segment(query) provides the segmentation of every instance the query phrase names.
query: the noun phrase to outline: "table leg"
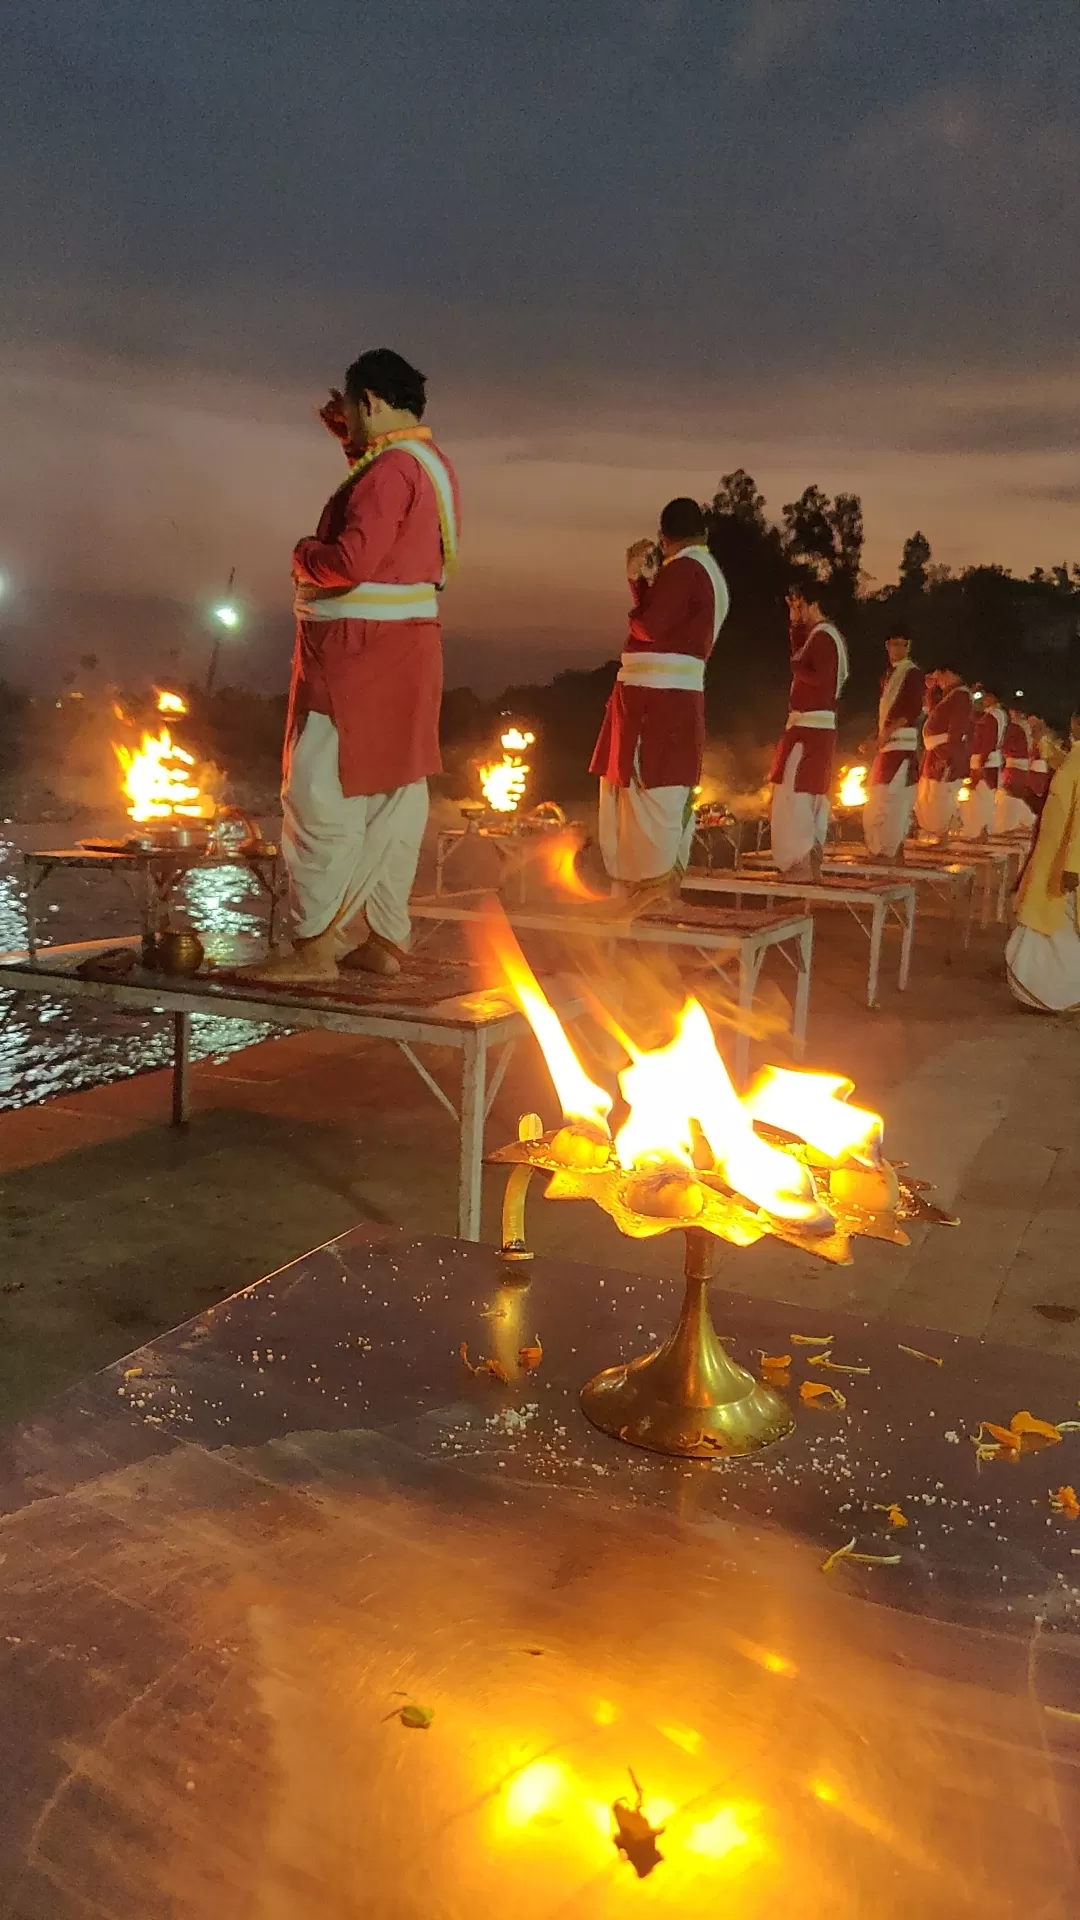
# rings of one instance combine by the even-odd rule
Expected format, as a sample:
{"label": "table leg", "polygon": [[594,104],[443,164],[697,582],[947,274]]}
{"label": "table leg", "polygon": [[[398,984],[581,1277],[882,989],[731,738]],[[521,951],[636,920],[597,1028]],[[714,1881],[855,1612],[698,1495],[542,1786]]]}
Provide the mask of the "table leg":
{"label": "table leg", "polygon": [[812,967],[813,929],[812,925],[797,936],[798,967],[793,1015],[793,1049],[796,1059],[804,1057],[806,1045]]}
{"label": "table leg", "polygon": [[878,988],[882,939],[887,908],[883,901],[875,900],[872,910],[867,986],[867,1003],[869,1008],[876,1008],[878,1004]]}
{"label": "table leg", "polygon": [[186,1012],[173,1012],[174,1041],[172,1097],[172,1123],[176,1128],[187,1125],[189,1118],[189,1070],[190,1014]]}
{"label": "table leg", "polygon": [[904,991],[908,984],[915,929],[916,910],[914,889],[902,906],[903,920],[898,986],[899,990]]}
{"label": "table leg", "polygon": [[458,1237],[464,1240],[479,1241],[482,1197],[482,1164],[485,1123],[488,1036],[483,1030],[466,1033],[462,1051],[462,1079],[460,1109],[459,1175],[458,1192]]}
{"label": "table leg", "polygon": [[436,896],[442,895],[446,847],[443,835],[439,833],[436,842],[435,883],[434,891]]}
{"label": "table leg", "polygon": [[28,878],[26,908],[27,932],[27,947],[28,955],[32,959],[36,956],[37,948],[37,918],[36,901],[37,883]]}
{"label": "table leg", "polygon": [[749,1074],[750,1024],[752,1013],[755,984],[758,970],[749,943],[743,943],[739,950],[739,1017],[734,1058],[736,1084],[741,1087],[746,1085]]}
{"label": "table leg", "polygon": [[969,877],[967,883],[967,894],[962,947],[967,951],[970,947],[973,927],[975,887],[975,875],[973,872]]}

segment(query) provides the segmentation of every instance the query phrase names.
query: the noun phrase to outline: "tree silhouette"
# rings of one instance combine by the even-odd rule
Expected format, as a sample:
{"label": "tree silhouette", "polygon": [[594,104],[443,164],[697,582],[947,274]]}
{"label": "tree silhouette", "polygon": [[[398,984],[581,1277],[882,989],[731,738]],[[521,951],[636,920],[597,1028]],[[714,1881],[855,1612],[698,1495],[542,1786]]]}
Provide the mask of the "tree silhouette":
{"label": "tree silhouette", "polygon": [[900,588],[912,592],[924,592],[927,585],[927,572],[932,553],[930,542],[922,532],[918,530],[905,541],[900,564],[899,577]]}

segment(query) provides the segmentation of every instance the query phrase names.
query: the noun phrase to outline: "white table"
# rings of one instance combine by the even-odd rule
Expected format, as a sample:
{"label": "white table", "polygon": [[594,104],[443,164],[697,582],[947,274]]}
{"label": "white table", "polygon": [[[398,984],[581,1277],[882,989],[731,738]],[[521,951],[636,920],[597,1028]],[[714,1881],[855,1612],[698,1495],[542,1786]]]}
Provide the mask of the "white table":
{"label": "white table", "polygon": [[[135,938],[92,942],[0,955],[0,991],[172,1015],[173,1025],[172,1124],[187,1124],[190,1023],[193,1014],[280,1024],[283,1028],[322,1030],[393,1041],[458,1128],[458,1236],[475,1242],[479,1237],[485,1124],[519,1039],[530,1030],[524,1016],[502,990],[486,989],[420,1005],[350,1002],[347,995],[309,997],[286,986],[215,982],[211,974],[184,980],[138,969],[118,980],[86,980],[73,971],[79,963],[118,945],[139,946]],[[457,1105],[413,1050],[417,1045],[456,1048],[462,1057]],[[562,988],[547,985],[564,1021],[580,1015],[582,1003]],[[489,1059],[501,1049],[489,1078]]]}
{"label": "white table", "polygon": [[905,862],[909,859],[918,864],[945,864],[959,858],[975,864],[983,875],[982,924],[987,925],[994,921],[1001,923],[1007,920],[1008,898],[1027,856],[1028,843],[1004,840],[971,842],[955,841],[940,847],[930,846],[916,838],[905,842]]}
{"label": "white table", "polygon": [[882,940],[887,919],[894,918],[902,928],[897,988],[904,991],[908,982],[916,918],[916,888],[910,883],[901,881],[855,884],[838,877],[815,883],[788,880],[778,873],[748,873],[744,870],[724,876],[689,870],[683,883],[685,893],[705,893],[763,900],[768,908],[777,898],[804,901],[807,907],[843,907],[849,912],[869,940],[867,1005],[877,1007]]}
{"label": "white table", "polygon": [[[822,870],[824,876],[851,874],[874,880],[899,880],[936,895],[948,908],[950,938],[958,918],[962,924],[962,945],[969,948],[974,914],[976,882],[987,872],[987,866],[956,859],[923,865],[906,860],[902,867],[875,858],[859,847],[835,843],[827,849]],[[743,868],[757,871],[765,867],[773,871],[770,855],[748,856]]]}
{"label": "white table", "polygon": [[[569,935],[607,941],[690,949],[721,974],[728,970],[737,971],[739,1019],[735,1045],[734,1068],[736,1080],[745,1081],[749,1072],[750,1014],[766,954],[772,949],[794,970],[795,978],[792,1026],[793,1052],[801,1058],[805,1050],[813,956],[813,918],[784,912],[750,912],[685,904],[662,912],[651,912],[630,922],[605,923],[569,908],[532,909],[508,908],[505,915],[515,931],[533,932],[561,938]],[[409,902],[411,918],[434,925],[480,921],[485,911],[479,895],[470,906],[445,897]]]}

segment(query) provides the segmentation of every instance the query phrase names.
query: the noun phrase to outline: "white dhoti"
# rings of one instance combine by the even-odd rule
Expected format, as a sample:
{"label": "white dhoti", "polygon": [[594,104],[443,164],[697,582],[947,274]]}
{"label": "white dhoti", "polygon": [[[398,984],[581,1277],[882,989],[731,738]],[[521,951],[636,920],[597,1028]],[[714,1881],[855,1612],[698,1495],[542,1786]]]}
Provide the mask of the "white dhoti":
{"label": "white dhoti", "polygon": [[688,786],[643,787],[635,779],[630,786],[616,786],[601,778],[599,794],[599,843],[606,870],[613,882],[631,886],[687,870],[694,831],[693,789]]}
{"label": "white dhoti", "polygon": [[827,838],[831,807],[829,795],[796,791],[794,782],[805,750],[800,741],[791,750],[784,765],[782,781],[774,785],[771,799],[770,818],[771,847],[776,867],[784,873],[807,862],[813,847],[824,847]]}
{"label": "white dhoti", "polygon": [[937,838],[943,838],[952,830],[956,814],[958,797],[962,781],[944,781],[924,777],[919,780],[916,792],[915,815],[920,830]]}
{"label": "white dhoti", "polygon": [[958,800],[957,807],[960,824],[960,837],[966,840],[975,841],[994,832],[996,790],[981,781],[972,785],[967,799]]}
{"label": "white dhoti", "polygon": [[1025,799],[999,786],[995,795],[994,822],[994,831],[1000,835],[1032,831],[1035,820],[1033,811]]}
{"label": "white dhoti", "polygon": [[1046,1012],[1080,1012],[1080,936],[1071,917],[1063,927],[1051,934],[1043,934],[1021,924],[1015,928],[1006,945],[1006,961],[1009,984],[1016,998],[1029,1007]]}
{"label": "white dhoti", "polygon": [[906,762],[898,768],[889,782],[869,786],[862,814],[864,837],[868,853],[877,857],[894,859],[907,837],[915,803],[915,786],[908,778],[908,766]]}
{"label": "white dhoti", "polygon": [[347,945],[346,928],[362,911],[371,931],[397,946],[407,946],[411,930],[408,907],[428,815],[428,787],[424,778],[384,795],[345,797],[339,779],[337,730],[328,715],[309,713],[293,745],[283,792],[283,849],[290,876],[298,938],[314,938],[336,923]]}

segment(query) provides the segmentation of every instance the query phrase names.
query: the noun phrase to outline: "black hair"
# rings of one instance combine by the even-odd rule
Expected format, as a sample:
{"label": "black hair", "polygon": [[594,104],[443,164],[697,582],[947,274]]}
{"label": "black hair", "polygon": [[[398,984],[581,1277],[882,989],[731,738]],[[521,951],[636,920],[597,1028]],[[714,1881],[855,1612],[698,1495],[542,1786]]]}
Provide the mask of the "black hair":
{"label": "black hair", "polygon": [[394,409],[409,412],[422,419],[426,404],[426,379],[418,370],[393,350],[381,348],[362,353],[348,368],[345,377],[345,394],[356,403],[369,391]]}
{"label": "black hair", "polygon": [[902,641],[910,647],[912,643],[912,636],[909,628],[901,623],[890,626],[885,637],[887,642],[893,640]]}
{"label": "black hair", "polygon": [[666,538],[673,540],[704,540],[707,530],[704,512],[698,502],[688,497],[678,497],[668,502],[660,516],[660,534]]}

